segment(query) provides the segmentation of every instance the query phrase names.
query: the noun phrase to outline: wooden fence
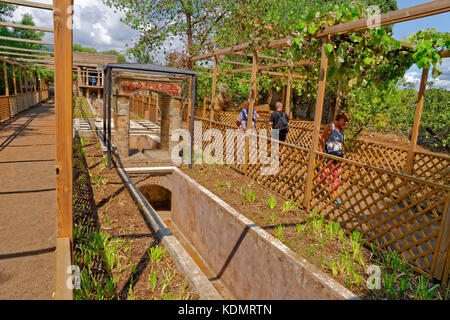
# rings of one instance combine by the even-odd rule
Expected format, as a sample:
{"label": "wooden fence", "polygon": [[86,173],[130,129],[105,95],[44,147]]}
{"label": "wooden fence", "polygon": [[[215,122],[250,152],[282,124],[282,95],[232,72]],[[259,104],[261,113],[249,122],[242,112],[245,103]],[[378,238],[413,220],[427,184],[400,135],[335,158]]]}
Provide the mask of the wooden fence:
{"label": "wooden fence", "polygon": [[[346,151],[345,158],[351,160],[381,168],[391,170],[399,173],[404,172],[408,150],[405,148],[388,146],[380,143],[375,143],[358,140],[347,139],[346,144]],[[450,156],[442,155],[426,152],[416,152],[414,158],[412,175],[427,180],[447,186],[450,184]],[[309,149],[312,143],[312,138],[313,122],[301,120],[292,120],[290,123],[290,130],[286,138],[286,142],[291,144]],[[230,112],[216,111],[214,114],[214,121],[231,126],[235,126],[238,112]],[[257,129],[267,128],[270,136],[270,129],[266,119],[262,119],[255,124]],[[195,117],[203,118],[203,108],[195,108]],[[209,110],[206,111],[205,119],[209,121]]]}
{"label": "wooden fence", "polygon": [[[263,175],[261,170],[266,166],[259,161],[252,164],[248,161],[261,152],[259,147],[250,144],[249,154],[245,155],[246,146],[225,135],[226,129],[236,129],[236,126],[200,118],[194,118],[202,122],[202,131],[208,130],[210,126],[223,132],[222,139],[216,137],[212,142],[200,140],[198,135],[194,138],[195,149],[208,153],[207,146],[211,144],[233,152],[232,167],[284,197],[300,204],[308,211],[316,210],[323,216],[340,223],[349,233],[356,230],[364,234],[366,241],[380,250],[396,251],[417,271],[423,274],[447,282],[450,266],[449,244],[450,240],[450,187],[440,184],[356,161],[332,156],[317,152],[314,156],[313,176],[307,177],[311,149],[288,143],[279,143],[279,170],[273,175]],[[270,151],[270,138],[259,136],[260,142],[266,140]],[[309,195],[307,191],[308,178],[311,186]]]}
{"label": "wooden fence", "polygon": [[143,119],[149,120],[155,123],[158,121],[159,115],[158,117],[159,107],[159,99],[158,95],[150,96],[142,95],[142,92],[139,92],[133,95],[130,95],[130,111],[133,112]]}
{"label": "wooden fence", "polygon": [[22,93],[6,96],[0,96],[0,122],[3,122],[13,117],[19,113],[39,103],[48,99],[48,89],[34,92]]}

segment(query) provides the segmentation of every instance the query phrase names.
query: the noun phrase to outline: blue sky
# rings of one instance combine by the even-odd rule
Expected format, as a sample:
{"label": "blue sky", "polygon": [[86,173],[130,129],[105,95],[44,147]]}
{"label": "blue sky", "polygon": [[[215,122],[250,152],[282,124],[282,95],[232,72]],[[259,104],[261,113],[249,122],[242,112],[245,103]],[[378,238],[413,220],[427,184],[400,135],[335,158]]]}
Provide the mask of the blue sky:
{"label": "blue sky", "polygon": [[[101,51],[112,49],[123,51],[126,49],[126,45],[132,44],[133,39],[138,36],[137,32],[133,30],[121,22],[119,18],[123,17],[123,13],[116,11],[104,5],[102,0],[74,0],[75,9],[79,8],[81,22],[79,28],[74,31],[74,43],[78,43],[84,46],[91,47]],[[397,24],[393,26],[394,38],[401,40],[403,37],[408,38],[411,33],[416,32],[422,29],[434,28],[441,32],[450,32],[450,13],[442,14]],[[52,27],[52,17],[49,11],[19,7],[12,19],[19,20],[24,13],[29,11],[33,16],[37,26]],[[437,86],[450,90],[450,58],[446,58],[442,66],[444,72],[438,79],[433,80]],[[420,77],[420,70],[414,66],[409,70],[405,76],[407,80],[414,83],[417,88]],[[400,9],[428,2],[428,0],[396,0]],[[179,42],[165,49],[169,51],[181,48],[183,44]],[[52,34],[45,35],[44,40],[52,40]],[[164,63],[164,58],[161,53],[157,62]],[[52,0],[37,0],[43,3],[52,3]]]}

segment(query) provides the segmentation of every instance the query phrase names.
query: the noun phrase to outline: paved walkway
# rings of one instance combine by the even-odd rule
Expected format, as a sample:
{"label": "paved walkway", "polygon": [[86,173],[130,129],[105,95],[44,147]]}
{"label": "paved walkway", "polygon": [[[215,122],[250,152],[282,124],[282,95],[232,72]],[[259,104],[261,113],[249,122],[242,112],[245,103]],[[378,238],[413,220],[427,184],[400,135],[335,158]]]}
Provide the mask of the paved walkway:
{"label": "paved walkway", "polygon": [[56,228],[55,128],[54,105],[50,103],[28,109],[10,124],[0,125],[0,299],[51,299],[54,288]]}

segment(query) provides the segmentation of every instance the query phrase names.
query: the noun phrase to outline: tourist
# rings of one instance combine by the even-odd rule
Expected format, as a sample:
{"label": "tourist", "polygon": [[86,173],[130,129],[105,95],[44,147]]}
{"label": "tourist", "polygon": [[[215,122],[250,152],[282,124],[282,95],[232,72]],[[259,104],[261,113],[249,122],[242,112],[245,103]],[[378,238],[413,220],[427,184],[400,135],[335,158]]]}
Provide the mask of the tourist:
{"label": "tourist", "polygon": [[286,138],[286,136],[290,128],[288,122],[289,122],[289,118],[287,114],[283,111],[283,106],[281,102],[277,102],[276,105],[276,111],[273,112],[270,117],[269,121],[269,125],[272,126],[272,135],[271,134],[272,139],[276,139],[275,132],[273,129],[278,129],[278,140],[284,142],[285,142]]}
{"label": "tourist", "polygon": [[[340,111],[337,115],[334,122],[328,125],[324,131],[320,140],[319,149],[320,152],[324,152],[330,155],[338,157],[343,157],[344,151],[344,142],[345,138],[344,131],[350,119],[349,114],[345,111]],[[341,202],[337,197],[336,192],[340,182],[341,166],[337,160],[326,158],[325,163],[329,165],[323,170],[327,180],[335,179],[331,184],[332,198],[332,202],[339,205]],[[324,179],[321,175],[320,180]]]}
{"label": "tourist", "polygon": [[[243,105],[243,108],[239,114],[237,118],[237,122],[236,122],[238,127],[243,127],[241,128],[246,129],[247,127],[248,118],[249,108],[249,101],[245,101]],[[259,116],[254,108],[253,112],[252,123],[252,128],[255,129],[255,124]]]}

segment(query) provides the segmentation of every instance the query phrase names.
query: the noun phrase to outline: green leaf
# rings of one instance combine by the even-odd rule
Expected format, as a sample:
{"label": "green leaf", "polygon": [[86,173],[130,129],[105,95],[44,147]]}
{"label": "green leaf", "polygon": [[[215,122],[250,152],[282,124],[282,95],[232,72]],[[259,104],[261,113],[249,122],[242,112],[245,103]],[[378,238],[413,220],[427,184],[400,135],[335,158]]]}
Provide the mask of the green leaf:
{"label": "green leaf", "polygon": [[325,51],[326,55],[328,55],[333,51],[333,47],[332,44],[329,43],[325,45]]}
{"label": "green leaf", "polygon": [[308,27],[308,31],[310,34],[314,34],[319,30],[319,26],[317,25],[313,22],[311,23],[310,23]]}
{"label": "green leaf", "polygon": [[370,64],[372,62],[373,58],[371,57],[365,57],[363,60],[365,64]]}

